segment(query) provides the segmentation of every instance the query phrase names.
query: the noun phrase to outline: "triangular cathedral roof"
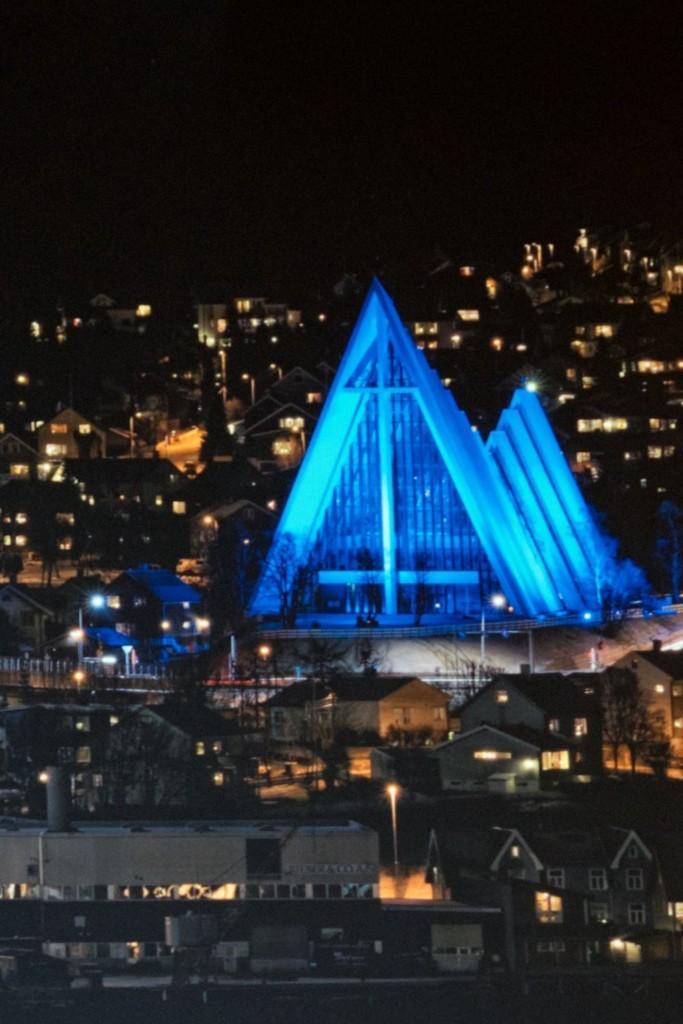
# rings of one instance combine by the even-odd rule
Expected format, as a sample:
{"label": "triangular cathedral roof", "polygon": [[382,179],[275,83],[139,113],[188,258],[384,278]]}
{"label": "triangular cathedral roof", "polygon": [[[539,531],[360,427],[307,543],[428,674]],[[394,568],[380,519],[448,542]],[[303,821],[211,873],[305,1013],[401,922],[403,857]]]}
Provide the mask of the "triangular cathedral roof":
{"label": "triangular cathedral roof", "polygon": [[[313,550],[342,479],[348,480],[359,443],[377,447],[379,472],[366,474],[358,500],[379,509],[381,561],[373,570],[373,581],[385,586],[385,610],[396,611],[396,590],[401,583],[416,583],[419,566],[401,564],[397,551],[397,533],[405,527],[398,513],[402,487],[409,471],[403,465],[401,481],[397,482],[399,457],[405,461],[405,446],[398,452],[400,430],[420,428],[413,444],[428,444],[438,467],[437,478],[445,480],[468,517],[493,572],[509,603],[518,611],[531,616],[576,611],[592,606],[589,557],[581,547],[580,535],[591,519],[536,396],[518,392],[488,448],[410,338],[382,284],[375,278],[369,290],[281,518],[270,558],[284,537],[292,538],[300,561],[305,562]],[[252,613],[276,613],[279,607],[268,562],[252,602]],[[534,458],[534,480],[518,466],[519,457]],[[445,584],[458,574],[428,572],[431,582]],[[410,417],[402,427],[397,408],[411,402]],[[343,572],[320,572],[321,582],[336,582]],[[476,573],[460,573],[463,582],[483,586]],[[427,489],[419,500],[427,507],[433,499]],[[430,536],[423,522],[421,536]]]}

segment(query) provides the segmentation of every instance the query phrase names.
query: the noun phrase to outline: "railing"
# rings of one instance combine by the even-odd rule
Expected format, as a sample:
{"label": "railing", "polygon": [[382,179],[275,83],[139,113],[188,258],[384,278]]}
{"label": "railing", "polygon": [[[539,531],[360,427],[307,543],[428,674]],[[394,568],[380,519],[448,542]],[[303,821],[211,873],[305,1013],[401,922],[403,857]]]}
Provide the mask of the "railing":
{"label": "railing", "polygon": [[[166,667],[159,663],[144,664],[138,663],[122,674],[115,666],[103,665],[99,659],[85,659],[81,666],[67,659],[40,659],[21,657],[0,656],[0,686],[26,686],[36,688],[87,688],[91,683],[103,688],[109,685],[116,688],[133,687],[162,689],[168,677]],[[80,680],[74,675],[79,668],[84,672],[84,678]]]}

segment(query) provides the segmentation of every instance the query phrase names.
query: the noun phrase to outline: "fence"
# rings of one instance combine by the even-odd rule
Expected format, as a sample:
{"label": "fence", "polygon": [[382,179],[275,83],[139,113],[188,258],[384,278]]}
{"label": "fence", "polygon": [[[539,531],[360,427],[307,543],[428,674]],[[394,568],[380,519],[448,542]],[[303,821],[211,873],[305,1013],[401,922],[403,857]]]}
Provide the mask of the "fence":
{"label": "fence", "polygon": [[[0,661],[0,687],[18,685],[36,688],[84,688],[90,685],[120,687],[139,684],[140,688],[163,689],[168,679],[166,667],[160,663],[144,664],[139,662],[122,675],[116,665],[108,665],[96,658],[85,658],[81,664],[65,659],[42,659],[1,656]],[[75,674],[79,670],[85,674],[82,679]]]}

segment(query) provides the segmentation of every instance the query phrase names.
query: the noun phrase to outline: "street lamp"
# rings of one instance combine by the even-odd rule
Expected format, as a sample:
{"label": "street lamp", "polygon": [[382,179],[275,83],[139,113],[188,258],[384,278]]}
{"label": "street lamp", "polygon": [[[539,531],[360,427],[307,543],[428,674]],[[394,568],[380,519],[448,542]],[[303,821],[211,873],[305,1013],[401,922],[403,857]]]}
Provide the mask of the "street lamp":
{"label": "street lamp", "polygon": [[256,400],[256,390],[255,392],[256,384],[255,377],[248,373],[243,373],[240,378],[245,381],[249,381],[250,385],[251,404],[254,405]]}
{"label": "street lamp", "polygon": [[400,787],[395,783],[389,783],[385,789],[390,801],[393,845],[393,857],[394,875],[397,880],[399,872],[398,847],[397,820],[396,800],[400,792]]}
{"label": "street lamp", "polygon": [[78,644],[77,653],[77,670],[84,678],[84,673],[82,672],[84,649],[84,642],[86,638],[86,632],[83,619],[83,612],[84,606],[89,606],[96,610],[101,610],[105,604],[105,599],[102,594],[96,593],[87,597],[84,603],[79,604],[78,609],[78,626],[70,630],[68,634],[69,638]]}
{"label": "street lamp", "polygon": [[493,608],[499,610],[507,606],[507,600],[503,594],[498,593],[492,595],[487,601],[482,601],[481,617],[480,640],[480,676],[483,676],[484,668],[486,660],[486,614],[487,602]]}

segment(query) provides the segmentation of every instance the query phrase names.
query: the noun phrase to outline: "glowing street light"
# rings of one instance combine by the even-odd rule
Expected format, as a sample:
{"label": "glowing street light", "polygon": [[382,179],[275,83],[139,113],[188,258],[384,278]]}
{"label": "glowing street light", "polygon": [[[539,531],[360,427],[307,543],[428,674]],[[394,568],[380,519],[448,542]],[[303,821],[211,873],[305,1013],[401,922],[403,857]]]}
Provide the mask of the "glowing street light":
{"label": "glowing street light", "polygon": [[256,400],[256,384],[255,377],[248,373],[242,373],[240,378],[244,381],[248,381],[250,385],[251,404],[254,405]]}
{"label": "glowing street light", "polygon": [[270,656],[272,652],[272,648],[267,644],[261,644],[258,648],[258,653],[259,657],[265,660]]}
{"label": "glowing street light", "polygon": [[389,783],[385,789],[390,801],[393,845],[393,855],[394,877],[398,878],[399,871],[398,848],[397,817],[396,802],[401,788],[395,783]]}
{"label": "glowing street light", "polygon": [[483,675],[486,658],[486,613],[487,603],[494,609],[501,610],[507,606],[507,600],[502,593],[497,593],[490,596],[489,600],[482,602],[481,617],[480,642],[480,675]]}

